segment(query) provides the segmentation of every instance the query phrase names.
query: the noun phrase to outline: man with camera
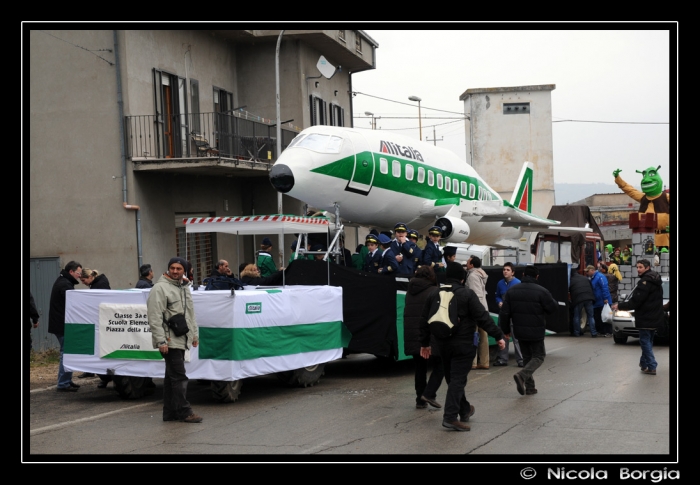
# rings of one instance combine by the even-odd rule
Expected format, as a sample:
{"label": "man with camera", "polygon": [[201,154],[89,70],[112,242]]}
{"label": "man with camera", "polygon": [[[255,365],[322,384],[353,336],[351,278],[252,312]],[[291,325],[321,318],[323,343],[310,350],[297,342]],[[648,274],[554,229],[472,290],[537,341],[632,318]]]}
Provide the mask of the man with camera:
{"label": "man with camera", "polygon": [[[154,348],[158,348],[165,362],[163,421],[179,421],[189,423],[199,423],[203,418],[195,414],[186,398],[188,380],[185,367],[185,352],[191,343],[193,347],[198,347],[198,327],[196,323],[189,281],[182,281],[188,264],[183,258],[175,257],[169,261],[167,273],[163,274],[151,290],[147,302],[148,320]],[[185,333],[176,332],[177,323],[186,324]]]}

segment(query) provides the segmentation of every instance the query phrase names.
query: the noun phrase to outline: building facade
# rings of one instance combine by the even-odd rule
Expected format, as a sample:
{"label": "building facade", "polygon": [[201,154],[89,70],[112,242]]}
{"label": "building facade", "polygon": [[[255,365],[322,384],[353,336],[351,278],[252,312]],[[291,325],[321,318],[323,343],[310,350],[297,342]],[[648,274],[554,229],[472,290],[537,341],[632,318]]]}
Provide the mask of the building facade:
{"label": "building facade", "polygon": [[[375,68],[375,41],[359,30],[44,30],[24,25],[24,56],[29,124],[28,151],[24,153],[23,175],[28,179],[28,237],[31,289],[47,323],[48,294],[59,269],[72,259],[106,274],[115,290],[135,286],[139,265],[150,262],[158,278],[172,256],[179,255],[193,262],[196,282],[209,275],[217,259],[227,259],[235,273],[238,261],[253,261],[262,236],[270,236],[278,247],[276,234],[240,237],[222,234],[185,234],[182,218],[198,216],[217,217],[278,213],[278,194],[269,183],[268,170],[277,158],[277,95],[279,99],[282,150],[305,127],[318,124],[352,126],[352,74]],[[283,213],[302,214],[303,204],[283,196]],[[330,78],[322,75],[317,66],[321,56],[336,69]],[[287,236],[281,261],[286,261],[293,236]]]}

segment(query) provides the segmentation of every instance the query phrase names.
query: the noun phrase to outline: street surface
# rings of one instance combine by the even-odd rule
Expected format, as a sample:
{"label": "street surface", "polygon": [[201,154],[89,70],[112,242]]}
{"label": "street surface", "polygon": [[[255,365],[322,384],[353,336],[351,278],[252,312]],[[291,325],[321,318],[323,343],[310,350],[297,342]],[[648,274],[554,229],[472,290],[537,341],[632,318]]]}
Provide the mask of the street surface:
{"label": "street surface", "polygon": [[[412,361],[386,362],[364,353],[328,364],[321,382],[312,388],[288,388],[273,375],[244,380],[240,398],[236,403],[222,404],[211,401],[209,386],[194,380],[189,382],[188,397],[195,412],[205,418],[201,425],[162,421],[162,380],[156,379],[155,393],[140,400],[122,400],[111,386],[103,390],[96,388],[98,380],[88,380],[77,393],[58,393],[52,388],[24,393],[23,449],[26,461],[80,461],[84,454],[100,461],[170,461],[170,454],[215,455],[210,460],[295,462],[300,461],[405,461],[410,454],[410,461],[541,462],[563,461],[672,462],[677,449],[676,372],[668,367],[673,348],[666,345],[653,347],[659,365],[656,377],[642,374],[638,366],[640,347],[636,338],[623,345],[615,345],[611,339],[556,335],[546,337],[547,358],[535,375],[538,395],[519,396],[512,375],[517,371],[512,346],[509,366],[470,371],[466,395],[476,409],[469,432],[456,432],[441,427],[442,409],[415,409]],[[437,395],[442,404],[447,387],[444,381]]]}

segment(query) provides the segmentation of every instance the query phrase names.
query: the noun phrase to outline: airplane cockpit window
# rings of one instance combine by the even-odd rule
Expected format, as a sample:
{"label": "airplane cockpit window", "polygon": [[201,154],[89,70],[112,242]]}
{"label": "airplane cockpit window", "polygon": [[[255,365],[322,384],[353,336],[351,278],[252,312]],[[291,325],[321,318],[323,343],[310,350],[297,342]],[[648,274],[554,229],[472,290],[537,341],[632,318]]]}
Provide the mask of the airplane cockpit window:
{"label": "airplane cockpit window", "polygon": [[407,180],[412,181],[414,177],[414,169],[413,165],[407,164],[405,168],[405,176]]}
{"label": "airplane cockpit window", "polygon": [[288,148],[294,145],[298,147],[306,148],[317,152],[324,153],[335,154],[340,153],[343,141],[342,137],[332,135],[318,134],[311,133],[304,138],[295,143],[296,138]]}
{"label": "airplane cockpit window", "polygon": [[425,179],[425,170],[423,167],[419,167],[418,170],[418,175],[417,179],[418,183],[424,183]]}
{"label": "airplane cockpit window", "polygon": [[287,147],[288,148],[294,147],[296,145],[303,139],[308,135],[306,134],[299,134],[301,135],[297,135]]}

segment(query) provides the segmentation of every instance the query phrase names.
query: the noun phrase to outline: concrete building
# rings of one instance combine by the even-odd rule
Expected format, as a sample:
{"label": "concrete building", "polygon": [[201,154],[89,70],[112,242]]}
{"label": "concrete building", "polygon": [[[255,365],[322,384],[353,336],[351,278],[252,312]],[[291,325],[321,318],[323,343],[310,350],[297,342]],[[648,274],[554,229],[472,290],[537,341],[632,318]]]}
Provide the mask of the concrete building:
{"label": "concrete building", "polygon": [[466,135],[466,160],[506,201],[510,198],[524,162],[528,161],[534,164],[533,199],[532,212],[545,217],[555,202],[554,191],[552,126],[551,91],[555,89],[555,84],[542,85],[467,89],[459,98],[464,102],[464,112],[468,119],[465,125]]}
{"label": "concrete building", "polygon": [[[269,184],[268,171],[277,156],[277,100],[276,61],[280,30],[44,30],[45,25],[23,25],[23,61],[28,73],[25,112],[29,119],[28,152],[24,152],[23,175],[30,189],[28,227],[31,289],[46,324],[50,289],[61,268],[71,259],[106,274],[115,289],[134,287],[140,264],[151,263],[157,276],[163,272],[170,257],[180,255],[194,263],[195,280],[200,284],[218,259],[227,259],[235,272],[239,261],[253,261],[262,236],[270,236],[278,247],[276,234],[262,235],[257,238],[215,234],[185,234],[182,218],[200,216],[230,216],[278,213],[278,194]],[[376,67],[376,42],[360,30],[285,30],[279,45],[279,95],[282,150],[302,128],[318,124],[352,126],[352,75]],[[286,196],[282,198],[283,213],[302,214],[302,204]],[[335,70],[330,78],[323,76],[317,67],[321,55]],[[47,336],[35,336],[35,348],[46,347]],[[285,262],[293,236],[284,240]]]}

